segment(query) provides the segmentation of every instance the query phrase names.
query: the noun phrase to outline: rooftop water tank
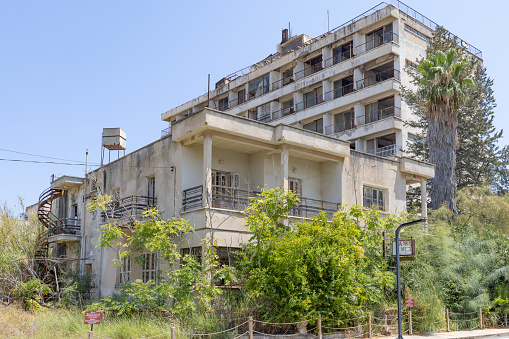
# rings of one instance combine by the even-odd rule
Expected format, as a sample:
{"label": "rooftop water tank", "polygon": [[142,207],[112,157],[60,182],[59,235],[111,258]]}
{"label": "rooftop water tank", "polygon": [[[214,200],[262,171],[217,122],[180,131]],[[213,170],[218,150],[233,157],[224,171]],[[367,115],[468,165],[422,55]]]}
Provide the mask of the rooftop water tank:
{"label": "rooftop water tank", "polygon": [[109,150],[126,150],[126,132],[119,128],[103,128],[102,139],[102,145]]}

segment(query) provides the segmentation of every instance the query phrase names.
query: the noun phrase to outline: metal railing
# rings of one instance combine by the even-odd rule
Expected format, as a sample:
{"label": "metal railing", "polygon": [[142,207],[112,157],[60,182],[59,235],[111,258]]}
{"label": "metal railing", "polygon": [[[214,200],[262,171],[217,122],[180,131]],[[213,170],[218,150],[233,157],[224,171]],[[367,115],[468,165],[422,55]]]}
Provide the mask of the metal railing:
{"label": "metal railing", "polygon": [[378,156],[383,157],[393,156],[399,154],[396,144],[380,147],[372,150],[368,150],[366,153]]}
{"label": "metal railing", "polygon": [[232,210],[241,211],[245,209],[250,203],[252,197],[258,196],[261,192],[257,191],[253,191],[230,187],[218,186],[214,185],[212,188],[212,207]]}
{"label": "metal railing", "polygon": [[162,130],[161,133],[161,137],[164,137],[168,135],[171,135],[172,129],[171,131],[171,127],[169,127],[167,128]]}
{"label": "metal railing", "polygon": [[276,120],[292,114],[296,113],[294,107],[292,106],[293,107],[289,107],[278,110],[272,113],[272,117],[270,121]]}
{"label": "metal railing", "polygon": [[299,205],[292,208],[289,215],[298,217],[311,218],[317,215],[324,210],[328,218],[332,218],[333,214],[338,211],[341,205],[340,203],[336,203],[307,198],[305,197],[299,197],[300,201]]}
{"label": "metal railing", "polygon": [[183,189],[182,207],[182,211],[185,212],[196,209],[202,207],[203,187],[204,186],[200,185],[184,190]]}
{"label": "metal railing", "polygon": [[140,218],[142,213],[149,208],[156,206],[157,202],[157,198],[145,196],[132,195],[127,197],[123,198],[119,201],[114,201],[107,205],[107,210],[101,213],[102,222],[106,222],[112,219],[135,218]]}
{"label": "metal railing", "polygon": [[49,236],[60,235],[60,234],[79,235],[81,234],[81,220],[73,218],[66,218],[62,219],[58,219],[53,226],[49,228]]}
{"label": "metal railing", "polygon": [[356,127],[354,120],[353,113],[351,119],[335,123],[335,124],[327,126],[324,129],[326,135],[331,135],[336,133],[340,133],[350,129],[352,129]]}
{"label": "metal railing", "polygon": [[391,79],[400,80],[400,73],[397,69],[391,68],[386,70],[378,72],[374,74],[359,80],[357,80],[356,85],[357,90],[359,90],[379,83]]}
{"label": "metal railing", "polygon": [[375,48],[379,47],[387,43],[393,42],[397,44],[399,43],[399,37],[397,33],[391,32],[386,32],[377,36],[373,35],[373,39],[368,39],[366,36],[366,42],[361,44],[354,47],[354,55],[358,55],[371,50]]}
{"label": "metal railing", "polygon": [[298,112],[309,108],[322,103],[324,102],[323,98],[323,94],[320,94],[320,95],[309,97],[305,100],[303,102],[297,103],[295,104],[295,108],[296,112]]}
{"label": "metal railing", "polygon": [[354,92],[354,87],[353,83],[340,87],[335,89],[331,91],[327,92],[324,93],[324,100],[327,101],[335,99]]}
{"label": "metal railing", "polygon": [[394,106],[390,106],[371,113],[367,113],[366,112],[364,116],[357,117],[357,126],[359,126],[377,121],[392,117],[394,116],[399,117],[401,116],[401,111],[399,107]]}

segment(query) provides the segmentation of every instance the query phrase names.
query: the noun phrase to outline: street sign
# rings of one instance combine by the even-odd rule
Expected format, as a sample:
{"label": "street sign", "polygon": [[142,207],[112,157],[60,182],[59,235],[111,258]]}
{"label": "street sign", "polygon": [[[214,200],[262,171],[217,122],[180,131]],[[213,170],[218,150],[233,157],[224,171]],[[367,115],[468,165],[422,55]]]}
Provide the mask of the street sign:
{"label": "street sign", "polygon": [[[407,260],[414,260],[415,252],[415,240],[411,239],[406,239],[408,240],[399,240],[400,260],[404,261]],[[394,240],[392,244],[393,256],[396,256],[396,243]]]}
{"label": "street sign", "polygon": [[85,312],[85,319],[84,324],[88,324],[92,325],[96,324],[100,324],[101,320],[101,312]]}
{"label": "street sign", "polygon": [[412,299],[405,299],[405,306],[408,307],[414,307],[414,300]]}

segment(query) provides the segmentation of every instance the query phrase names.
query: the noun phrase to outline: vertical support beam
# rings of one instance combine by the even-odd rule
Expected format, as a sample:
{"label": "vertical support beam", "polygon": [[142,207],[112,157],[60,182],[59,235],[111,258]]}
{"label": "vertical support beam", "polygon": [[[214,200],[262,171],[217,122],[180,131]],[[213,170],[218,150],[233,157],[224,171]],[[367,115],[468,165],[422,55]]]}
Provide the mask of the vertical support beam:
{"label": "vertical support beam", "polygon": [[294,109],[295,112],[297,112],[301,110],[303,110],[304,106],[303,102],[304,100],[304,96],[302,92],[301,92],[298,91],[293,93]]}
{"label": "vertical support beam", "polygon": [[412,335],[413,333],[412,317],[412,311],[409,311],[408,315],[409,317],[409,335]]}
{"label": "vertical support beam", "polygon": [[202,202],[202,206],[206,208],[210,208],[212,200],[212,136],[209,132],[204,134],[203,151],[203,183]]}
{"label": "vertical support beam", "polygon": [[363,81],[361,81],[364,77],[364,75],[361,68],[359,67],[355,68],[354,67],[353,76],[354,85],[353,83],[354,90],[359,90],[363,88],[364,88]]}
{"label": "vertical support beam", "polygon": [[355,150],[358,151],[362,152],[366,152],[366,140],[362,138],[360,138],[355,140]]}
{"label": "vertical support beam", "polygon": [[365,105],[361,103],[357,103],[354,107],[354,122],[355,126],[360,126],[365,124]]}
{"label": "vertical support beam", "polygon": [[334,133],[334,118],[333,114],[329,112],[330,113],[325,113],[323,116],[323,124],[324,134],[329,135]]}
{"label": "vertical support beam", "polygon": [[319,314],[318,317],[317,321],[318,333],[318,339],[322,339],[323,338],[322,335],[322,329],[321,318],[321,314]]}
{"label": "vertical support beam", "polygon": [[353,38],[353,51],[354,55],[358,55],[365,52],[366,50],[365,39],[365,35],[363,34],[358,33],[354,33]]}
{"label": "vertical support beam", "polygon": [[322,66],[324,69],[329,67],[333,65],[333,61],[332,57],[333,55],[332,48],[330,47],[325,47],[323,48],[322,49]]}
{"label": "vertical support beam", "polygon": [[281,166],[280,170],[281,176],[281,189],[284,191],[288,191],[289,187],[289,183],[288,179],[289,173],[289,150],[288,145],[283,145],[281,148]]}
{"label": "vertical support beam", "polygon": [[248,321],[248,327],[249,335],[249,339],[253,339],[253,317],[251,316],[249,316]]}
{"label": "vertical support beam", "polygon": [[371,339],[372,337],[372,322],[371,313],[369,313],[368,316],[368,338]]}
{"label": "vertical support beam", "polygon": [[328,80],[324,80],[323,82],[322,80],[323,96],[323,100],[326,101],[333,100],[334,98],[333,85],[332,81]]}
{"label": "vertical support beam", "polygon": [[175,327],[173,325],[171,328],[171,339],[175,339],[176,337]]}
{"label": "vertical support beam", "polygon": [[424,179],[421,183],[421,214],[422,218],[427,218],[427,181],[425,180]]}
{"label": "vertical support beam", "polygon": [[276,71],[271,71],[269,74],[269,91],[272,91],[278,89],[282,87],[282,82],[280,81],[282,77],[280,72]]}
{"label": "vertical support beam", "polygon": [[304,64],[302,61],[298,60],[297,60],[293,71],[294,75],[294,80],[298,80],[304,77]]}
{"label": "vertical support beam", "polygon": [[406,148],[407,132],[406,130],[396,130],[396,138],[395,143],[396,141],[396,147],[395,154],[400,155],[402,155],[404,152]]}
{"label": "vertical support beam", "polygon": [[505,324],[506,327],[508,327],[507,312],[504,316]]}
{"label": "vertical support beam", "polygon": [[228,108],[234,107],[234,106],[238,105],[237,98],[237,92],[230,90],[228,93]]}
{"label": "vertical support beam", "polygon": [[450,310],[446,309],[446,328],[447,332],[450,332],[450,326],[449,311]]}
{"label": "vertical support beam", "polygon": [[482,310],[483,309],[479,308],[479,328],[482,329],[483,329],[483,321]]}
{"label": "vertical support beam", "polygon": [[[273,101],[270,103],[271,109],[271,120],[274,119],[280,118],[282,115],[280,111],[281,109],[281,102],[277,101]],[[277,115],[278,116],[274,115],[275,112],[279,112]]]}

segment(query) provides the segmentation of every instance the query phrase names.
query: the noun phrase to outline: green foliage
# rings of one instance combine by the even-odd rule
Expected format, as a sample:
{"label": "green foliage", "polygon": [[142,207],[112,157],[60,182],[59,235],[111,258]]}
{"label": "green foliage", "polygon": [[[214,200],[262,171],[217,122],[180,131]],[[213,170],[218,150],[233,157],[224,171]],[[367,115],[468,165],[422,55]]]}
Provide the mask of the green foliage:
{"label": "green foliage", "polygon": [[365,210],[355,205],[350,210],[343,209],[337,212],[330,222],[323,212],[311,220],[295,224],[293,231],[285,219],[297,200],[293,193],[275,189],[262,191],[263,198],[255,200],[252,206],[246,210],[248,226],[254,235],[243,248],[242,271],[247,277],[246,285],[249,296],[257,301],[260,313],[267,318],[279,321],[297,321],[303,318],[314,319],[321,313],[324,318],[337,319],[351,318],[367,307],[381,301],[383,288],[393,286],[393,274],[387,272],[381,249],[383,230],[393,228],[401,220],[393,217],[382,218],[377,210]]}
{"label": "green foliage", "polygon": [[50,287],[46,284],[42,283],[39,279],[33,278],[27,282],[22,282],[18,283],[14,289],[13,294],[16,297],[20,297],[23,301],[24,307],[28,310],[35,310],[39,309],[44,297],[48,295],[52,292]]}

